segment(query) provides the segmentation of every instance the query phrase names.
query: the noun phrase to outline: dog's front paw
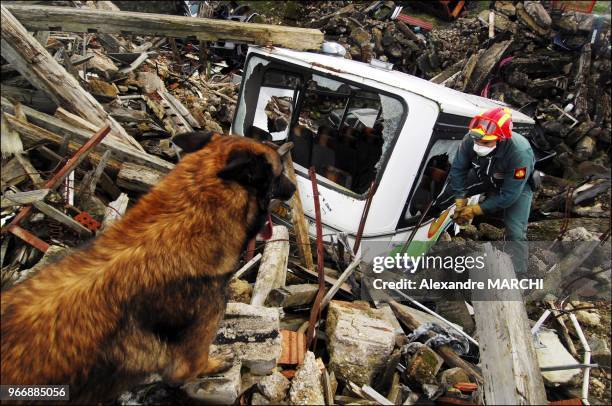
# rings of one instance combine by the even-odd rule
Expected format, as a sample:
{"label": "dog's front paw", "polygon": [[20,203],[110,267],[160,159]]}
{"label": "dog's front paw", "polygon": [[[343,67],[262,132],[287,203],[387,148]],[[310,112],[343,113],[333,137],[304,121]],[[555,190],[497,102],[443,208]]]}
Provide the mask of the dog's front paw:
{"label": "dog's front paw", "polygon": [[193,376],[193,368],[192,363],[186,360],[182,359],[176,359],[172,364],[165,372],[165,381],[172,386],[177,386],[182,384]]}
{"label": "dog's front paw", "polygon": [[234,365],[235,357],[235,353],[230,349],[228,348],[223,350],[215,352],[214,355],[210,355],[204,370],[200,372],[200,375],[208,375],[220,373],[225,371],[229,369]]}

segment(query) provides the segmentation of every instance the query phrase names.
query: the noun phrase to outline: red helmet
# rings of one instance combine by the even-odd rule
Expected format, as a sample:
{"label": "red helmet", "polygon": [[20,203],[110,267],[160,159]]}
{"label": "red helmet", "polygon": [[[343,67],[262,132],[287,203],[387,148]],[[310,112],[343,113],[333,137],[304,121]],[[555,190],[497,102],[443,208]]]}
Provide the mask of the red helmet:
{"label": "red helmet", "polygon": [[508,139],[512,137],[512,130],[513,126],[512,122],[511,113],[509,109],[501,107],[496,107],[474,117],[471,121],[469,125],[470,134],[473,138],[485,141]]}

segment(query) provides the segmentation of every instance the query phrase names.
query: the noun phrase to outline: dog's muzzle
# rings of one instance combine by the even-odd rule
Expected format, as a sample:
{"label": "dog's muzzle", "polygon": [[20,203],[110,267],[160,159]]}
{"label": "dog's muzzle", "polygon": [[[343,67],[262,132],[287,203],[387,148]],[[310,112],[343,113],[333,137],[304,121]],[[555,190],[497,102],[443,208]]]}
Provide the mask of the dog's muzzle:
{"label": "dog's muzzle", "polygon": [[282,174],[279,178],[274,187],[272,194],[272,199],[276,199],[284,201],[288,200],[292,197],[296,190],[295,186],[289,179],[286,175]]}

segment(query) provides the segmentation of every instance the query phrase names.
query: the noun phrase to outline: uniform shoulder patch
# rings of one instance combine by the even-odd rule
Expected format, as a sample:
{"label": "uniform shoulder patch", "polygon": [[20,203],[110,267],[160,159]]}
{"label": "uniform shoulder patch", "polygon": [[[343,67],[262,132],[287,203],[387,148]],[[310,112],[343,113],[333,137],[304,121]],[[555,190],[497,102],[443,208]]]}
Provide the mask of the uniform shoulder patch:
{"label": "uniform shoulder patch", "polygon": [[526,176],[526,167],[520,167],[514,169],[514,179],[524,179]]}

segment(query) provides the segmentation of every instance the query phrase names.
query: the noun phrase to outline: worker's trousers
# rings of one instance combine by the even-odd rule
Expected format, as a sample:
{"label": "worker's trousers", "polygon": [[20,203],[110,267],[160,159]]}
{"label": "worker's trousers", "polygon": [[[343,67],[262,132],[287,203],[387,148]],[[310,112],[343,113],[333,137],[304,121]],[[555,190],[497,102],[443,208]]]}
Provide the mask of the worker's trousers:
{"label": "worker's trousers", "polygon": [[505,235],[507,243],[504,250],[510,255],[515,269],[516,274],[524,274],[527,272],[529,251],[527,240],[527,226],[530,213],[533,194],[531,187],[527,184],[516,201],[509,207],[504,210]]}
{"label": "worker's trousers", "polygon": [[533,193],[529,185],[525,185],[524,189],[517,200],[509,207],[504,210],[505,235],[507,241],[527,241],[527,226],[531,208]]}

